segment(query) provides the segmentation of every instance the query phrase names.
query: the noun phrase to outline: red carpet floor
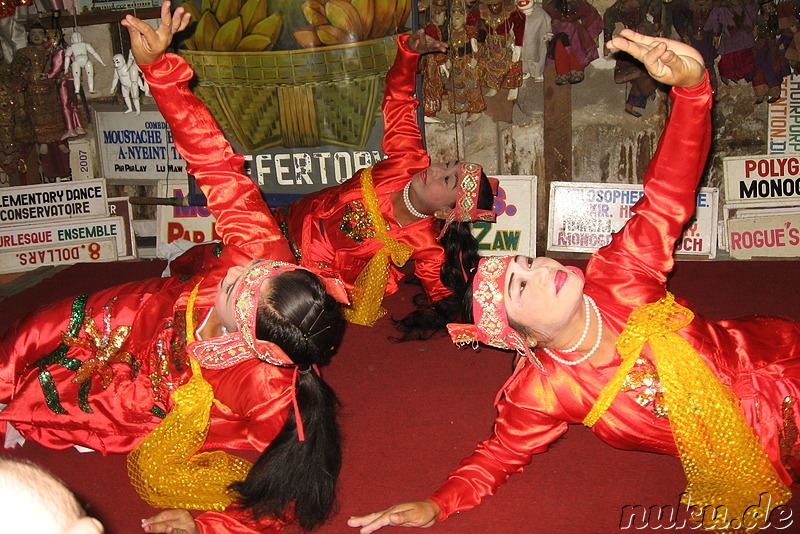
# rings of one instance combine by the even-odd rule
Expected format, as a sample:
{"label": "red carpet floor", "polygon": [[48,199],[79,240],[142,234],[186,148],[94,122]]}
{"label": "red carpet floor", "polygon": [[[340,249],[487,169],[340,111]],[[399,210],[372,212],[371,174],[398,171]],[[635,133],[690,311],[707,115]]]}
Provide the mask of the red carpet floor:
{"label": "red carpet floor", "polygon": [[[345,525],[346,517],[383,509],[392,503],[425,498],[491,429],[494,395],[510,373],[511,355],[487,347],[479,351],[457,349],[446,339],[392,345],[385,340],[394,331],[386,317],[373,328],[350,326],[341,350],[323,374],[343,401],[344,465],[341,478],[338,515],[318,531],[322,534],[357,532]],[[534,457],[532,464],[511,480],[481,506],[436,525],[431,533],[452,534],[500,533],[507,534],[535,534],[642,532],[698,532],[688,528],[620,529],[622,507],[675,505],[685,482],[678,459],[652,454],[617,450],[603,443],[584,427],[575,426],[545,454]],[[705,315],[715,319],[761,313],[800,319],[800,286],[796,279],[800,262],[680,262],[670,285],[673,292],[694,301]],[[49,451],[31,443],[10,452],[44,464],[73,488],[92,515],[102,520],[110,534],[140,533],[139,520],[156,512],[140,500],[126,479],[125,457],[63,451]],[[42,303],[125,281],[160,275],[162,262],[139,262],[104,266],[76,265],[20,294],[0,300],[0,320],[3,325]],[[392,312],[399,315],[408,310],[416,287],[407,286],[385,302]],[[790,504],[793,523],[785,529],[768,532],[800,533],[800,492]]]}

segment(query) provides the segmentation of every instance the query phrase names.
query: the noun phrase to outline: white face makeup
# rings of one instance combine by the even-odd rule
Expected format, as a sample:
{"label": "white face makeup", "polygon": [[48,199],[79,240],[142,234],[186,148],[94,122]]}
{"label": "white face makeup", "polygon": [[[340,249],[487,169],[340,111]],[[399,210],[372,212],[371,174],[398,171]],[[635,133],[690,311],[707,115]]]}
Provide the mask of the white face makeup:
{"label": "white face makeup", "polygon": [[582,329],[582,299],[584,282],[582,272],[577,268],[563,265],[554,259],[542,257],[536,258],[518,256],[509,264],[504,291],[504,301],[508,318],[513,322],[524,326],[531,331],[539,333],[545,339],[557,339],[569,333],[569,329],[579,325]]}
{"label": "white face makeup", "polygon": [[233,332],[238,330],[235,319],[235,301],[238,285],[246,271],[244,267],[240,266],[235,266],[230,268],[219,284],[215,304],[216,312],[222,326],[229,332]]}
{"label": "white face makeup", "polygon": [[437,163],[418,173],[412,178],[410,192],[413,204],[418,211],[431,215],[438,210],[451,209],[455,204],[457,198],[461,164],[455,161],[444,163]]}
{"label": "white face makeup", "polygon": [[[242,281],[247,273],[255,266],[265,260],[252,260],[243,266],[235,266],[230,268],[218,285],[218,290],[215,301],[215,306],[216,312],[222,326],[229,332],[238,331],[238,326],[236,322],[236,300]],[[261,294],[263,295],[269,283],[268,280],[261,284]]]}

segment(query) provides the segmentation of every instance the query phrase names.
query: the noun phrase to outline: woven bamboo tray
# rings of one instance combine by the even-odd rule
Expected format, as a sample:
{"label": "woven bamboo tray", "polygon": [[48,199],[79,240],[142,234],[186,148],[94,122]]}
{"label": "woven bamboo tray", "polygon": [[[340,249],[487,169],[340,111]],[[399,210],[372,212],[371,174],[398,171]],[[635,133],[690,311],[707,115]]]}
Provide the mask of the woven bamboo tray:
{"label": "woven bamboo tray", "polygon": [[380,113],[385,75],[393,63],[396,52],[395,35],[352,44],[290,51],[253,52],[222,52],[181,50],[181,54],[194,69],[197,83],[193,91],[208,107],[222,129],[247,151],[252,153],[281,144],[288,148],[317,146],[329,144],[358,149],[363,148]]}

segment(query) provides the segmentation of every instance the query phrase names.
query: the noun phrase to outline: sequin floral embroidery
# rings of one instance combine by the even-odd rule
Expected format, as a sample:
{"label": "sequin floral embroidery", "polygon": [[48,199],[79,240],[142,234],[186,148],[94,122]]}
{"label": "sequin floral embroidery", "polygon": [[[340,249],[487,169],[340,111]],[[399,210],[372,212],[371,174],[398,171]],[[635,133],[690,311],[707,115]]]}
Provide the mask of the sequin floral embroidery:
{"label": "sequin floral embroidery", "polygon": [[111,303],[104,307],[102,330],[96,323],[90,310],[84,318],[82,326],[87,337],[82,338],[75,335],[62,334],[62,342],[69,347],[82,347],[94,353],[81,363],[73,382],[82,383],[96,373],[100,376],[104,389],[109,386],[113,378],[112,364],[119,363],[128,364],[132,369],[132,374],[135,378],[138,367],[135,358],[127,352],[121,349],[130,331],[130,326],[118,326],[112,330],[110,326],[113,298]]}
{"label": "sequin floral embroidery", "polygon": [[346,204],[340,229],[349,237],[358,243],[362,243],[368,239],[374,238],[376,234],[372,219],[360,201],[356,201]]}
{"label": "sequin floral embroidery", "polygon": [[641,406],[650,408],[656,417],[665,417],[669,414],[666,407],[663,403],[663,393],[662,386],[654,364],[647,358],[640,356],[636,361],[632,369],[623,382],[622,391],[638,391],[635,401]]}

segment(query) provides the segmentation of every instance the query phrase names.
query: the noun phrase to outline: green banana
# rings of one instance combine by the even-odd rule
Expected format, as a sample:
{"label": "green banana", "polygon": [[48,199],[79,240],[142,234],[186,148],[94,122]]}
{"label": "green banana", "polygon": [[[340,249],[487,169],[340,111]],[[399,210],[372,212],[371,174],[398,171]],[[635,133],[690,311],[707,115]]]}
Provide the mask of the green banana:
{"label": "green banana", "polygon": [[393,30],[395,26],[395,11],[398,0],[375,0],[375,4],[373,25],[369,37],[372,38],[377,38],[385,36]]}
{"label": "green banana", "polygon": [[213,39],[220,27],[214,15],[211,11],[205,11],[199,19],[194,35],[194,42],[198,50],[210,50],[212,45]]}
{"label": "green banana", "polygon": [[358,12],[362,22],[364,30],[363,39],[369,36],[374,21],[375,7],[375,0],[352,0],[352,4]]}
{"label": "green banana", "polygon": [[322,43],[313,27],[303,27],[294,32],[294,36],[298,43],[304,48],[314,48],[322,45]]}
{"label": "green banana", "polygon": [[306,19],[312,26],[318,26],[329,22],[324,4],[318,0],[307,0],[300,6]]}
{"label": "green banana", "polygon": [[331,24],[340,28],[355,37],[355,41],[364,38],[364,28],[359,14],[356,8],[347,0],[329,0],[325,5],[325,10],[327,17]]}
{"label": "green banana", "polygon": [[220,0],[215,11],[215,15],[220,25],[224,25],[238,16],[242,7],[242,0]]}
{"label": "green banana", "polygon": [[234,18],[220,27],[213,39],[211,49],[215,51],[225,52],[232,51],[242,38],[243,32],[242,19],[239,15]]}
{"label": "green banana", "polygon": [[394,31],[399,32],[404,29],[411,10],[412,0],[397,0],[395,11],[394,26]]}
{"label": "green banana", "polygon": [[185,12],[191,14],[190,24],[197,24],[201,16],[201,12],[195,3],[191,0],[183,0],[179,7],[183,7]]}
{"label": "green banana", "polygon": [[280,13],[274,13],[256,24],[252,29],[251,34],[259,34],[270,38],[271,42],[275,43],[280,32],[282,24],[282,18]]}
{"label": "green banana", "polygon": [[266,50],[273,43],[269,37],[257,34],[254,34],[243,37],[233,50],[237,52],[258,52]]}
{"label": "green banana", "polygon": [[265,19],[267,15],[267,7],[266,0],[246,0],[240,11],[243,21],[243,27],[246,35],[251,33],[254,26],[259,22]]}
{"label": "green banana", "polygon": [[321,42],[325,45],[332,45],[348,43],[355,41],[355,36],[341,28],[330,24],[322,25],[316,28],[317,34]]}

